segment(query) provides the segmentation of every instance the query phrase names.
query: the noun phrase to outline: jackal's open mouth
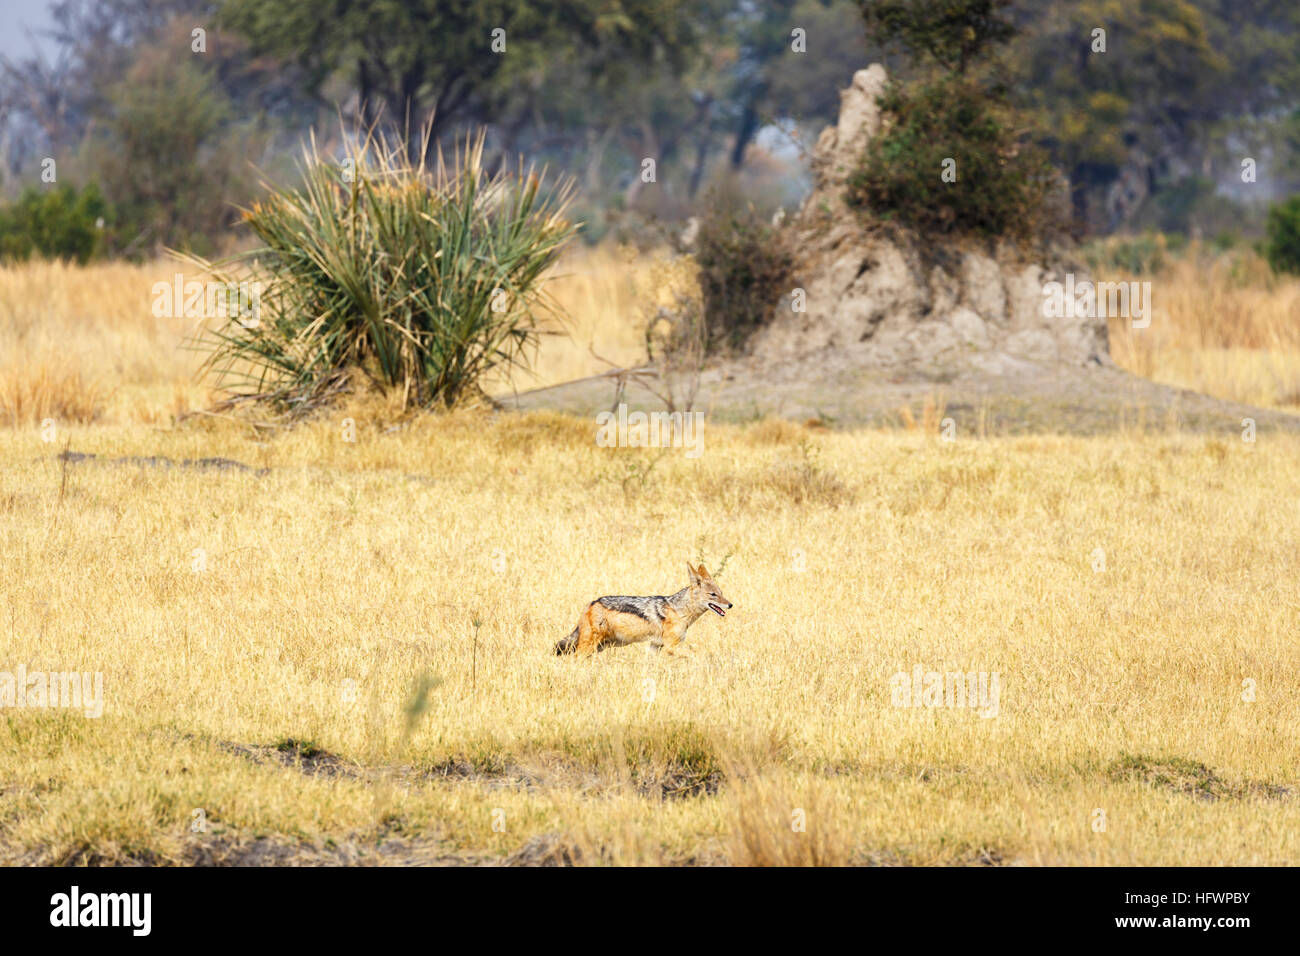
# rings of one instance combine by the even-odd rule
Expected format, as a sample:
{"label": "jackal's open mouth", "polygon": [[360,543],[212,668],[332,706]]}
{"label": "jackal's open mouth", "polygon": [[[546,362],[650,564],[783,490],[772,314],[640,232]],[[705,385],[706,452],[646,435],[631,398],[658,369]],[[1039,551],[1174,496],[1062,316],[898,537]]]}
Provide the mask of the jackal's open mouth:
{"label": "jackal's open mouth", "polygon": [[725,612],[719,605],[709,602],[707,606],[721,617],[725,617]]}

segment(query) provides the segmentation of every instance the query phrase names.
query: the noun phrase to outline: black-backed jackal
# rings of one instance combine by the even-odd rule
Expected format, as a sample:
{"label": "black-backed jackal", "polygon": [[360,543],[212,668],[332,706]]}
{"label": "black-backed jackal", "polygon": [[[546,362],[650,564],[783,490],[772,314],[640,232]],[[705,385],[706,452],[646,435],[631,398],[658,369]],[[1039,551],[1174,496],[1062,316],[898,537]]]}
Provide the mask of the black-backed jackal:
{"label": "black-backed jackal", "polygon": [[644,642],[660,647],[667,654],[677,656],[686,631],[706,610],[712,610],[721,617],[734,606],[722,595],[716,583],[702,564],[696,569],[688,564],[691,584],[671,596],[604,596],[588,604],[571,634],[557,643],[555,649],[556,654],[575,653],[586,656],[609,647]]}

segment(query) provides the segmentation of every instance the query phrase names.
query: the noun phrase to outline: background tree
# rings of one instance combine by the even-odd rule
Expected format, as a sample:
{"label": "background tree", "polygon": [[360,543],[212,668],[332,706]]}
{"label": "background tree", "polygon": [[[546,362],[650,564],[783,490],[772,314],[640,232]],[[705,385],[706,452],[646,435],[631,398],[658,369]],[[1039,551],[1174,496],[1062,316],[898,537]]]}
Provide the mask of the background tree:
{"label": "background tree", "polygon": [[[579,179],[579,213],[593,239],[609,226],[696,215],[713,181],[731,180],[759,207],[798,202],[808,184],[807,169],[775,128],[804,144],[837,115],[840,91],[858,68],[883,59],[892,78],[911,83],[960,76],[1026,112],[1010,118],[1018,130],[1032,120],[1052,158],[1070,179],[1075,224],[1096,233],[1155,227],[1193,233],[1235,228],[1262,235],[1266,206],[1300,187],[1300,5],[1290,0],[984,0],[881,0],[867,4],[865,30],[860,0],[485,0],[473,3],[426,0],[56,0],[52,52],[15,62],[0,58],[0,203],[37,184],[43,157],[57,158],[61,184],[99,183],[109,205],[128,211],[163,201],[181,211],[107,235],[107,248],[144,253],[156,242],[191,243],[199,231],[222,231],[232,203],[245,202],[257,185],[250,161],[279,179],[290,172],[299,142],[314,129],[324,150],[338,152],[340,127],[380,121],[390,131],[403,129],[409,111],[413,130],[436,107],[434,135],[443,142],[471,127],[486,127],[488,165],[521,154]],[[199,166],[162,177],[191,191],[168,201],[135,179],[118,154],[148,121],[157,131],[182,118],[155,89],[170,69],[204,129],[192,150],[189,130],[177,133],[175,161]],[[655,158],[659,180],[650,187],[638,175],[644,158]],[[190,30],[207,28],[207,52],[190,52]],[[1246,156],[1257,161],[1258,182],[1242,182],[1240,164]],[[491,30],[506,29],[506,55],[491,53]],[[1092,30],[1106,29],[1107,52],[1092,52]],[[807,53],[791,50],[794,29],[804,30]],[[212,115],[195,97],[225,105]],[[215,155],[223,142],[229,168],[223,170]]]}
{"label": "background tree", "polygon": [[886,42],[903,47],[915,61],[929,60],[949,74],[964,75],[971,64],[992,46],[1009,42],[1016,34],[1016,27],[1008,17],[1011,0],[867,0],[861,5],[868,32],[879,34]]}
{"label": "background tree", "polygon": [[106,90],[107,106],[98,129],[86,149],[98,179],[109,186],[114,206],[113,236],[121,253],[128,255],[157,251],[160,246],[211,248],[211,239],[234,221],[234,207],[230,204],[235,178],[243,172],[244,151],[238,148],[230,127],[232,104],[216,86],[210,74],[190,59],[177,59],[156,51],[136,62],[123,79]]}
{"label": "background tree", "polygon": [[[254,51],[273,54],[302,66],[310,89],[317,90],[338,71],[345,71],[355,91],[362,126],[373,127],[383,110],[383,122],[407,140],[408,155],[414,158],[420,150],[419,134],[425,123],[433,140],[473,108],[515,54],[558,56],[578,45],[601,51],[608,65],[616,61],[627,66],[652,62],[659,57],[684,59],[694,45],[686,0],[478,0],[472,3],[447,0],[230,0],[223,5],[220,19],[246,37]],[[505,42],[506,54],[492,48],[494,39]]]}
{"label": "background tree", "polygon": [[[1017,86],[1047,136],[1044,141],[1069,178],[1075,219],[1094,231],[1117,228],[1155,191],[1159,178],[1199,167],[1197,159],[1218,109],[1215,92],[1225,80],[1226,60],[1211,42],[1203,16],[1189,0],[1137,0],[1120,6],[1100,0],[1082,0],[1027,20],[1023,40],[1009,62],[1024,65]],[[1104,41],[1104,52],[1093,48]],[[1095,39],[1093,30],[1106,31]]]}

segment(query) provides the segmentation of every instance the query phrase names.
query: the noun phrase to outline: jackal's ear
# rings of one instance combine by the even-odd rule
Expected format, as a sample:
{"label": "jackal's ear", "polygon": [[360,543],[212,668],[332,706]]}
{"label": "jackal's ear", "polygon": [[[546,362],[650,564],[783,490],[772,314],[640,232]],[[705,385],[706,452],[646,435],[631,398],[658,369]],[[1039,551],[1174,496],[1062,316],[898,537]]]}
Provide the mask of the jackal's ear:
{"label": "jackal's ear", "polygon": [[696,584],[700,583],[700,577],[695,568],[691,566],[688,561],[688,571],[691,584]]}
{"label": "jackal's ear", "polygon": [[698,567],[698,577],[703,580],[712,580],[712,577],[703,564]]}

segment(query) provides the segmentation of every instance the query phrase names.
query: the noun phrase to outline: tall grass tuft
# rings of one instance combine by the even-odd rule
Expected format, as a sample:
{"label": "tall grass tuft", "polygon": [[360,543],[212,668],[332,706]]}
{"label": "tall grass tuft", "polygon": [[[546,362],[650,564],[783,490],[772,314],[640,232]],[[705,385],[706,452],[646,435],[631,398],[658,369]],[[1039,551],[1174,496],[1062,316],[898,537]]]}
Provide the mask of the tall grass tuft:
{"label": "tall grass tuft", "polygon": [[408,162],[400,148],[370,137],[351,148],[341,164],[320,156],[314,140],[304,152],[301,188],[289,189],[267,184],[268,196],[244,211],[244,219],[262,245],[217,263],[189,258],[220,282],[259,281],[257,313],[230,317],[207,332],[201,346],[211,351],[204,365],[235,398],[268,401],[292,411],[313,407],[341,389],[357,371],[382,391],[399,391],[403,407],[449,406],[481,390],[482,377],[495,368],[527,364],[538,339],[540,318],[555,308],[543,288],[543,276],[577,228],[566,216],[572,197],[571,181],[543,188],[544,175],[520,164],[517,172],[484,170],[482,133],[458,145],[449,163],[439,148],[435,162]]}
{"label": "tall grass tuft", "polygon": [[0,425],[18,427],[50,419],[67,423],[89,424],[99,419],[105,395],[95,383],[85,381],[79,371],[53,368],[45,364],[29,365],[14,364],[7,368],[0,368]]}

